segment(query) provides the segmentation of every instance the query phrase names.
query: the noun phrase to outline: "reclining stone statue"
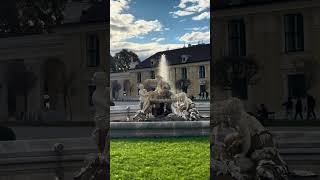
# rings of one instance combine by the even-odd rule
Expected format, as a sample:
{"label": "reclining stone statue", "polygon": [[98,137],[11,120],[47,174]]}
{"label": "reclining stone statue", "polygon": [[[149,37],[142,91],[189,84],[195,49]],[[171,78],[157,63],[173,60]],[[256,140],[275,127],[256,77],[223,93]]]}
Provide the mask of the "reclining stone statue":
{"label": "reclining stone statue", "polygon": [[213,153],[221,154],[214,157],[213,164],[213,169],[215,174],[226,174],[228,169],[230,174],[236,179],[251,180],[259,179],[276,180],[287,180],[288,178],[289,171],[287,166],[280,156],[273,137],[271,133],[265,128],[264,128],[256,118],[250,115],[244,110],[241,100],[236,98],[231,98],[218,105],[214,105],[216,117],[215,115],[215,126],[213,134],[213,147]]}

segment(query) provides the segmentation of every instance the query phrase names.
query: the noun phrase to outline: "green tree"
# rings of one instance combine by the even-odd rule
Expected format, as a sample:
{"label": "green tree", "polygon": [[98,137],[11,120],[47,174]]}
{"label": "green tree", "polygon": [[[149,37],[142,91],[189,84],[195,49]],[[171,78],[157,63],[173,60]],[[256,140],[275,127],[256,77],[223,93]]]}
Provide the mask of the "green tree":
{"label": "green tree", "polygon": [[126,49],[124,49],[119,52],[115,54],[115,55],[112,59],[113,61],[111,62],[115,64],[111,65],[111,68],[115,68],[110,70],[114,70],[114,72],[126,72],[130,67],[130,63],[133,62],[140,62],[140,60],[137,55],[133,52]]}
{"label": "green tree", "polygon": [[110,53],[110,71],[113,72],[117,72],[117,67],[114,59],[111,55]]}
{"label": "green tree", "polygon": [[29,34],[51,32],[51,28],[62,23],[64,17],[63,12],[67,0],[2,0],[0,7],[0,37],[11,35]]}

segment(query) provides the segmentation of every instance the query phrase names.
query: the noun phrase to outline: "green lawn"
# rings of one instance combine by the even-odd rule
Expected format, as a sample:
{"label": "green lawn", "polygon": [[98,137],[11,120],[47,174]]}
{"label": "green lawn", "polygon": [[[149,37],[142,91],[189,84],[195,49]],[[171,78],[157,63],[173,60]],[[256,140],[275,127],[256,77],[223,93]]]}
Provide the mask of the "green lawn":
{"label": "green lawn", "polygon": [[178,179],[193,180],[205,180],[209,179],[210,173],[210,150],[209,139],[206,137],[187,137],[185,138],[156,138],[134,139],[112,139],[111,142],[110,154],[111,162],[111,180],[130,180],[132,179],[137,180],[143,179],[152,180],[160,179],[163,180],[174,180]]}

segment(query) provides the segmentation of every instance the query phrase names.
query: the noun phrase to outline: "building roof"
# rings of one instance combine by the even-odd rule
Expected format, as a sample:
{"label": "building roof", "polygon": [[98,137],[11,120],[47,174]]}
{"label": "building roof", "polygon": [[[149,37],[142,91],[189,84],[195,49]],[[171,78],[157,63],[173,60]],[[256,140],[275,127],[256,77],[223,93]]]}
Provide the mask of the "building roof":
{"label": "building roof", "polygon": [[[160,60],[162,54],[166,54],[165,55],[168,62],[168,65],[173,65],[184,64],[200,62],[206,61],[210,61],[211,57],[210,53],[211,51],[210,44],[201,44],[197,45],[194,45],[190,47],[186,47],[177,49],[170,50],[158,52],[155,54],[146,59],[137,65],[135,69],[141,69],[148,68],[157,67],[158,64]],[[184,57],[184,55],[188,59],[184,62],[182,62],[182,57]]]}
{"label": "building roof", "polygon": [[80,18],[80,22],[83,23],[101,22],[107,22],[108,20],[108,15],[107,17],[108,12],[107,11],[108,7],[107,6],[107,2],[104,0],[102,1],[93,3],[93,5],[87,10],[82,12],[82,14]]}
{"label": "building roof", "polygon": [[[213,4],[213,9],[227,9],[236,7],[251,6],[261,5],[273,3],[287,2],[294,1],[299,1],[297,0],[228,0],[230,1],[222,0],[215,0]],[[298,0],[300,1],[302,0]]]}

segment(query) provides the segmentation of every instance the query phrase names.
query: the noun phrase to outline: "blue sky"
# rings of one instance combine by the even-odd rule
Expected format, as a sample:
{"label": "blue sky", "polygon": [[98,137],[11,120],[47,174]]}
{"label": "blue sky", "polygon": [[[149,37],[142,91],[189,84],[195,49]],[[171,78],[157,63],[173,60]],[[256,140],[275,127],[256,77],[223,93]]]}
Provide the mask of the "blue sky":
{"label": "blue sky", "polygon": [[209,43],[210,37],[209,10],[210,0],[111,0],[111,14],[110,18],[111,36],[111,54],[118,52],[122,49],[128,49],[137,53],[141,60],[143,60],[154,53],[165,50],[179,48],[184,46],[184,44],[197,44],[198,42]]}

